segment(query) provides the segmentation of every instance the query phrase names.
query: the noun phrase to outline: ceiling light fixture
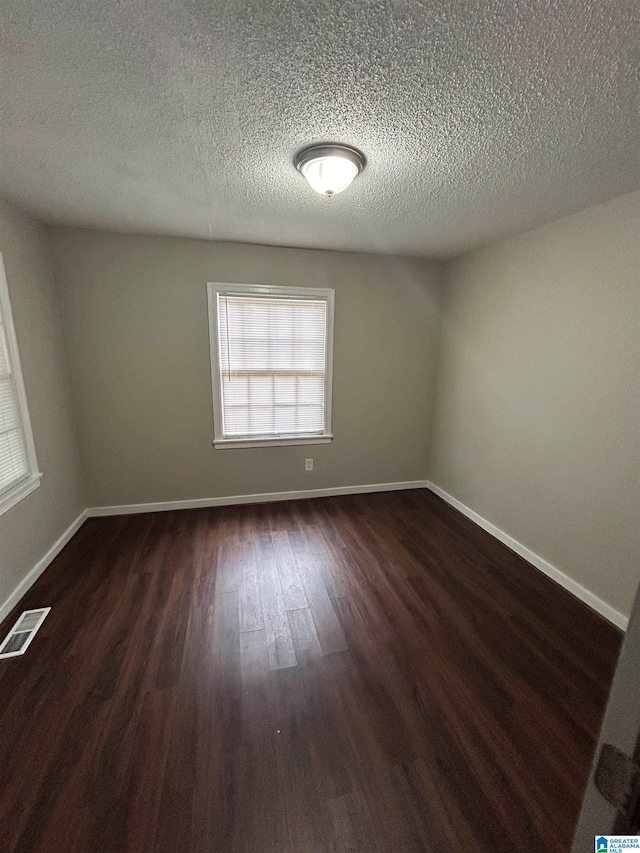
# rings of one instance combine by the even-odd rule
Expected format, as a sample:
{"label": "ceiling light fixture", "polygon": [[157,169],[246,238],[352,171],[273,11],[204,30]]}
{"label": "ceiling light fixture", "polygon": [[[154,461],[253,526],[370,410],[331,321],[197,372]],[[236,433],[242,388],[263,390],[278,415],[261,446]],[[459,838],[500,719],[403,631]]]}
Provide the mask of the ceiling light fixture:
{"label": "ceiling light fixture", "polygon": [[294,159],[294,164],[314,190],[320,194],[329,197],[346,189],[364,168],[366,162],[363,154],[357,149],[345,145],[332,143],[309,146],[297,153]]}

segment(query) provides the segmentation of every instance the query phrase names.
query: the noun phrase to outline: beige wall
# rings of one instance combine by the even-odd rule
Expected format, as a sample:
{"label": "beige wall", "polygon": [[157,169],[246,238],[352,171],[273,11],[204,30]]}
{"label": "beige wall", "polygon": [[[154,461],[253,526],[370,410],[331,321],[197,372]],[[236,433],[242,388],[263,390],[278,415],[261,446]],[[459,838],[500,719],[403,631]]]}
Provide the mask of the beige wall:
{"label": "beige wall", "polygon": [[640,571],[640,497],[638,381],[638,213],[640,194],[635,193],[485,248],[447,266],[444,319],[429,479],[624,614],[629,614]]}
{"label": "beige wall", "polygon": [[66,368],[61,328],[47,243],[40,227],[23,214],[0,203],[0,251],[3,255],[39,466],[43,476],[40,487],[0,516],[0,607],[85,507],[78,452]]}
{"label": "beige wall", "polygon": [[[50,230],[77,411],[85,476],[90,505],[103,506],[414,480],[425,477],[433,396],[439,322],[439,265],[397,258],[278,248],[56,228]],[[336,290],[333,413],[334,441],[327,446],[214,450],[206,293],[207,281],[332,287]],[[304,458],[314,457],[315,471],[304,473]]]}

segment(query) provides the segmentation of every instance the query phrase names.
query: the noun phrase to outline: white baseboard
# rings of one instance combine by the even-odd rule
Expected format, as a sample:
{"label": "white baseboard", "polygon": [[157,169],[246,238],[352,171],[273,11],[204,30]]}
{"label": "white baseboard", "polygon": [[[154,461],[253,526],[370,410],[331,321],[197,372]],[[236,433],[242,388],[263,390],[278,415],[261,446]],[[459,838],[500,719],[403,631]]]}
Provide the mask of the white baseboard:
{"label": "white baseboard", "polygon": [[427,487],[426,480],[360,485],[293,491],[230,496],[151,503],[89,508],[87,512],[90,517],[132,514],[234,505],[306,499],[320,497],[414,489]]}
{"label": "white baseboard", "polygon": [[87,510],[83,510],[78,517],[63,533],[14,590],[8,598],[0,607],[0,620],[1,622],[15,606],[65,546],[80,527],[87,517]]}
{"label": "white baseboard", "polygon": [[465,505],[436,485],[426,480],[424,485],[445,501],[492,535],[516,553],[616,626],[625,631],[628,624],[628,618],[592,593],[570,577]]}
{"label": "white baseboard", "polygon": [[417,480],[404,482],[358,485],[340,487],[186,500],[89,508],[83,511],[16,588],[6,601],[0,606],[0,621],[6,616],[49,565],[88,517],[121,515],[234,505],[305,499],[309,498],[427,488],[492,535],[536,568],[544,573],[620,629],[627,630],[628,618],[592,593],[570,577],[433,483],[427,480]]}

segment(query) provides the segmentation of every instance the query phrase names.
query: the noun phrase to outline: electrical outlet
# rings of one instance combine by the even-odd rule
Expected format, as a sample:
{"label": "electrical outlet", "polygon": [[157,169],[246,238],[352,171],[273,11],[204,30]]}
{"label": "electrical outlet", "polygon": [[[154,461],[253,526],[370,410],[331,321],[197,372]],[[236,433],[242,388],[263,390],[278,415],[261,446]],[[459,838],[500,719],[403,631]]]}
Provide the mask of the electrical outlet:
{"label": "electrical outlet", "polygon": [[313,460],[312,458],[310,459],[305,459],[305,471],[309,472],[313,470]]}

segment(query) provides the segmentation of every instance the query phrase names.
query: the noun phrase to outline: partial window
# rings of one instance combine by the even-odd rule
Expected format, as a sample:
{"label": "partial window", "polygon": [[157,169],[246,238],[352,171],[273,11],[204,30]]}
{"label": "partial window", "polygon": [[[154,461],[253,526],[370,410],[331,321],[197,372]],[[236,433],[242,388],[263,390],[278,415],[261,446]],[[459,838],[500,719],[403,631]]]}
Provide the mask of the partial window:
{"label": "partial window", "polygon": [[214,410],[215,447],[327,443],[331,440],[331,399],[334,291],[329,289],[297,288],[219,284],[209,283],[209,311]]}
{"label": "partial window", "polygon": [[0,254],[0,513],[5,512],[39,485],[40,476],[38,472],[25,391],[20,364],[3,261]]}

